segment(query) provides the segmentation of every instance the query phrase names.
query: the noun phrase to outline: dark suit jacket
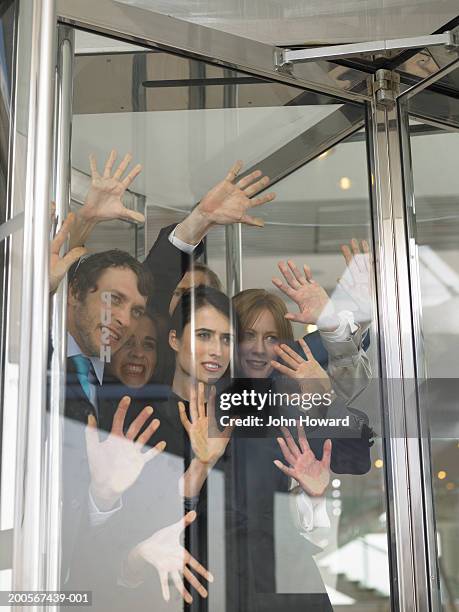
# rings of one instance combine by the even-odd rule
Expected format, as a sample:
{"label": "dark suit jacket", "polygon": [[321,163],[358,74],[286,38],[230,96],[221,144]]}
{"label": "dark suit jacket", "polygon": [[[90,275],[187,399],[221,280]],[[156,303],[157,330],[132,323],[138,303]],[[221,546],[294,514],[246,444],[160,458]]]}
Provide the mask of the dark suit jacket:
{"label": "dark suit jacket", "polygon": [[154,291],[151,302],[154,307],[162,314],[168,314],[170,300],[175,289],[178,283],[190,267],[192,261],[201,255],[204,248],[202,243],[196,246],[191,256],[178,249],[170,242],[168,238],[175,225],[173,224],[162,229],[159,234],[144,263],[149,270],[153,277]]}

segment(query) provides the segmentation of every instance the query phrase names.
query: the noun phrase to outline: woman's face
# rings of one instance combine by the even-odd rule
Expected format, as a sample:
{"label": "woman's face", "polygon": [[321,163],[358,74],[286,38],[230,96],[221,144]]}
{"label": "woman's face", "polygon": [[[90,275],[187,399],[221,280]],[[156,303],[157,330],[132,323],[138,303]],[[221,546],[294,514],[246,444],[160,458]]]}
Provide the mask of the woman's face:
{"label": "woman's face", "polygon": [[121,382],[130,387],[139,388],[148,383],[152,376],[157,363],[157,333],[155,325],[149,317],[145,316],[139,320],[135,333],[131,335],[124,345],[118,350],[112,358],[111,371]]}
{"label": "woman's face", "polygon": [[170,335],[170,345],[176,353],[176,370],[200,382],[210,384],[221,378],[229,366],[232,351],[233,337],[229,319],[222,313],[210,305],[206,305],[196,311],[193,323],[189,323],[185,326],[181,338],[176,337],[174,330]]}
{"label": "woman's face", "polygon": [[262,309],[249,327],[243,330],[239,350],[240,363],[244,376],[251,378],[264,378],[269,377],[272,371],[271,360],[278,360],[273,348],[280,343],[279,335],[276,326],[275,320],[271,312],[266,309]]}

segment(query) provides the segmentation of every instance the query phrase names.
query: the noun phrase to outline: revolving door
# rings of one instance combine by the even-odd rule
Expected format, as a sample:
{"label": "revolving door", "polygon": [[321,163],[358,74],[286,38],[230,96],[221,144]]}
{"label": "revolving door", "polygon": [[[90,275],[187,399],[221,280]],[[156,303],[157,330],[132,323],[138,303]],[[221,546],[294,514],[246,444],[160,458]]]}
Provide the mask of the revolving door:
{"label": "revolving door", "polygon": [[[302,561],[306,540],[333,610],[453,610],[458,597],[456,530],[458,477],[454,459],[458,444],[454,402],[440,403],[440,426],[431,413],[430,379],[446,379],[453,397],[456,376],[452,354],[457,327],[454,308],[457,291],[457,176],[453,166],[458,120],[456,97],[459,63],[455,27],[420,39],[399,40],[395,52],[386,41],[382,49],[332,48],[285,50],[111,0],[61,0],[55,3],[44,1],[18,7],[16,18],[17,43],[32,40],[32,53],[18,52],[16,71],[31,77],[28,86],[16,76],[4,249],[6,277],[2,316],[3,394],[1,529],[7,539],[1,590],[65,591],[65,559],[61,542],[63,470],[62,459],[65,382],[67,286],[64,281],[51,299],[47,294],[48,202],[55,200],[58,222],[82,207],[91,184],[91,153],[100,169],[112,149],[129,153],[144,168],[124,195],[125,207],[146,217],[144,223],[122,220],[99,223],[85,246],[95,253],[117,247],[144,261],[162,228],[180,222],[238,159],[244,161],[243,177],[258,169],[268,176],[277,199],[255,210],[265,227],[215,226],[207,236],[202,261],[216,273],[229,297],[249,288],[276,291],[271,281],[280,259],[307,265],[320,285],[339,302],[339,279],[346,266],[339,249],[353,240],[370,244],[372,269],[367,355],[372,379],[352,404],[367,415],[374,434],[370,469],[362,475],[333,474],[327,496],[328,528],[311,539],[285,540],[285,533],[291,510],[285,494],[274,498],[275,593],[286,597],[308,593],[308,565]],[[238,586],[231,573],[222,499],[230,493],[222,473],[215,471],[207,479],[207,563],[216,580],[201,610],[229,611],[228,585]],[[315,331],[294,323],[295,338]],[[183,600],[175,598],[170,607],[183,610]]]}

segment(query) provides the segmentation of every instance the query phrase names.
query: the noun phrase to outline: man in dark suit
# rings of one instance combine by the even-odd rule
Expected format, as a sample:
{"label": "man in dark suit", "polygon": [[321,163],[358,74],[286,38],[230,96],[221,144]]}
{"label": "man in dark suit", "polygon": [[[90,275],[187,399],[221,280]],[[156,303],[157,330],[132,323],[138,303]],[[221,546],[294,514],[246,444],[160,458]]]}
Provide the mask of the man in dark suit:
{"label": "man in dark suit", "polygon": [[[63,460],[64,468],[63,532],[64,540],[63,570],[64,578],[68,577],[77,546],[77,537],[84,527],[102,523],[118,509],[121,490],[113,486],[114,479],[109,478],[115,464],[108,462],[110,446],[105,444],[103,454],[99,453],[92,465],[87,461],[85,427],[88,423],[97,424],[100,429],[111,429],[117,403],[113,398],[105,397],[102,390],[105,363],[134,330],[137,322],[144,315],[147,299],[151,292],[149,275],[139,262],[126,253],[114,250],[93,255],[73,265],[70,272],[67,318],[67,369]],[[129,445],[122,448],[126,459]],[[149,418],[150,410],[142,416]]]}

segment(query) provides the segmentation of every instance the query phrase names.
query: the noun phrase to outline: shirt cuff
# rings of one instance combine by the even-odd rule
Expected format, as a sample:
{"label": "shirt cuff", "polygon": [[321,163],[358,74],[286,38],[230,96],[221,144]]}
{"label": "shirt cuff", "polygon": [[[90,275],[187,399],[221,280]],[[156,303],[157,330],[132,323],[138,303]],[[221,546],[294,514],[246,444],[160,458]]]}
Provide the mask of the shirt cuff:
{"label": "shirt cuff", "polygon": [[319,327],[320,334],[324,336],[328,340],[332,342],[348,341],[358,328],[358,326],[355,322],[354,315],[351,311],[343,310],[338,313],[339,324],[338,328],[332,331],[322,331]]}
{"label": "shirt cuff", "polygon": [[108,511],[101,511],[97,506],[92,496],[91,491],[88,491],[88,501],[89,519],[91,527],[96,527],[101,525],[105,523],[108,519],[122,508],[122,499],[120,498],[116,506]]}
{"label": "shirt cuff", "polygon": [[319,528],[330,528],[330,522],[326,508],[326,497],[312,498],[303,491],[300,493],[296,495],[296,502],[301,530],[304,533],[308,533]]}
{"label": "shirt cuff", "polygon": [[175,236],[175,232],[177,227],[176,225],[175,227],[169,235],[168,239],[173,245],[181,251],[187,254],[192,254],[195,249],[197,245],[191,245],[185,242],[179,238]]}

